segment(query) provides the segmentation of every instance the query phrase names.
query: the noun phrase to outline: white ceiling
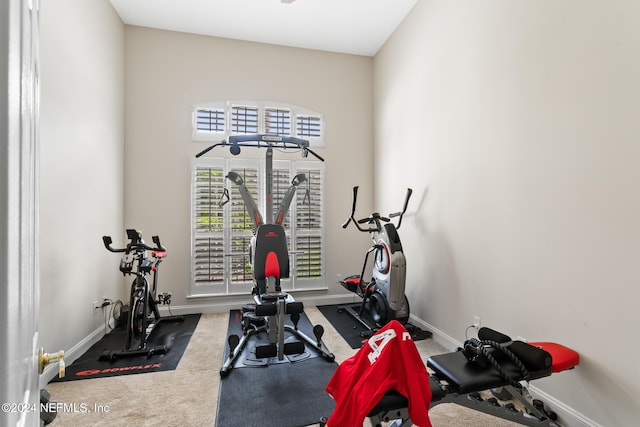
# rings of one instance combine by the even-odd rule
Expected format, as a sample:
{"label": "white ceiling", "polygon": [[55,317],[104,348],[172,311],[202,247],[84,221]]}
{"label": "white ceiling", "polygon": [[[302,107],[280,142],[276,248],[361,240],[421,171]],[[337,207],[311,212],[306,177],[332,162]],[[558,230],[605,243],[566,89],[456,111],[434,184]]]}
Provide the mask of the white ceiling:
{"label": "white ceiling", "polygon": [[368,56],[374,56],[418,0],[296,0],[288,4],[279,0],[109,0],[125,24],[280,45]]}

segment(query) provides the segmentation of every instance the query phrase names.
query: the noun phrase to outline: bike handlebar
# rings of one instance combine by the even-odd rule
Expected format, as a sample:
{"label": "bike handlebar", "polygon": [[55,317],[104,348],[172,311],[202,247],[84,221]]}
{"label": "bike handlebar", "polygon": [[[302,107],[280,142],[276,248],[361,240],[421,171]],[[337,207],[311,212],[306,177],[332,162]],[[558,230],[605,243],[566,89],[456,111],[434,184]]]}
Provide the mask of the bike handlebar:
{"label": "bike handlebar", "polygon": [[214,144],[198,153],[195,157],[199,158],[214,148],[220,146],[229,146],[231,154],[237,155],[241,152],[240,147],[267,148],[302,149],[302,156],[306,158],[309,152],[320,161],[325,161],[322,157],[309,148],[309,144],[308,140],[295,137],[270,134],[249,134],[245,135],[237,135],[229,136],[228,141],[223,140],[222,142]]}
{"label": "bike handlebar", "polygon": [[166,248],[163,247],[160,241],[159,236],[155,235],[156,236],[152,236],[152,241],[156,244],[156,248],[152,249],[153,250],[161,252],[166,252]]}
{"label": "bike handlebar", "polygon": [[111,246],[113,242],[111,236],[104,236],[102,237],[105,248],[111,252],[117,253],[121,253],[123,252],[127,254],[133,251],[145,250],[162,252],[166,252],[166,248],[162,246],[158,235],[151,237],[156,246],[155,248],[146,244],[142,238],[142,234],[134,229],[126,229],[127,236],[130,241],[125,248],[114,248]]}
{"label": "bike handlebar", "polygon": [[[342,228],[346,228],[352,221],[358,230],[362,232],[372,232],[379,231],[382,227],[380,222],[390,222],[391,218],[399,217],[398,223],[395,229],[399,229],[401,225],[403,216],[407,209],[409,200],[412,194],[412,189],[408,187],[402,211],[390,214],[388,218],[380,216],[380,214],[376,212],[373,213],[368,217],[357,220],[354,218],[357,200],[358,186],[354,186],[353,191],[353,200],[351,213],[347,220],[342,224]],[[370,227],[364,228],[359,225],[364,223],[375,224],[375,227]]]}
{"label": "bike handlebar", "polygon": [[111,247],[112,242],[112,238],[109,236],[104,236],[102,237],[105,248],[111,252],[117,253],[121,252],[125,252],[126,249],[116,249]]}

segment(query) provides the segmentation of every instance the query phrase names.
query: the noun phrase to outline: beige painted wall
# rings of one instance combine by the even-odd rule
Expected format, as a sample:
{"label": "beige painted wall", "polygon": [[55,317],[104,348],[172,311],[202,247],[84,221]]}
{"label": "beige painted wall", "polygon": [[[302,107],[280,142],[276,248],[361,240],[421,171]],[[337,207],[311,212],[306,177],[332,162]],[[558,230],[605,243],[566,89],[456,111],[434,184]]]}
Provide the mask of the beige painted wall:
{"label": "beige painted wall", "polygon": [[[237,306],[238,297],[230,303],[228,298],[187,299],[190,276],[190,167],[194,155],[211,144],[192,141],[191,114],[193,105],[206,102],[233,100],[269,101],[288,103],[323,113],[326,125],[326,147],[317,150],[326,160],[326,229],[326,273],[328,292],[298,293],[295,298],[305,301],[346,293],[335,281],[337,274],[348,275],[358,272],[361,257],[367,246],[367,237],[339,227],[350,211],[351,186],[358,184],[369,188],[363,191],[362,208],[370,207],[373,191],[371,165],[373,161],[372,90],[372,58],[276,46],[136,27],[126,26],[126,40],[125,209],[125,226],[141,229],[145,235],[158,234],[170,252],[162,267],[160,290],[174,293],[172,304],[177,310],[206,311],[226,309],[228,303]],[[227,156],[228,150],[217,150],[210,156]],[[251,295],[238,299],[250,302]],[[252,155],[248,149],[243,154]]]}
{"label": "beige painted wall", "polygon": [[640,5],[633,1],[608,2],[567,0],[551,2],[496,0],[478,2],[421,0],[374,60],[376,204],[391,207],[398,203],[398,189],[413,185],[416,196],[402,234],[408,265],[408,293],[413,313],[460,343],[475,314],[484,323],[515,337],[562,342],[580,352],[582,361],[578,368],[535,383],[539,388],[586,417],[586,421],[568,420],[571,426],[587,422],[609,426],[635,425],[640,414],[640,373],[636,363],[640,348],[634,332],[640,321],[640,199],[637,192],[640,181],[640,122],[637,118],[640,101],[640,26]]}
{"label": "beige painted wall", "polygon": [[104,318],[101,309],[94,313],[92,303],[104,296],[115,297],[125,288],[118,268],[119,258],[105,250],[100,236],[123,228],[124,42],[124,26],[107,1],[56,0],[40,2],[40,34],[41,80],[40,141],[41,145],[40,174],[40,270],[41,293],[40,324],[41,343],[47,351],[70,350],[96,330],[101,331]]}
{"label": "beige painted wall", "polygon": [[397,209],[407,185],[415,191],[401,231],[408,260],[408,292],[414,314],[460,342],[473,316],[513,336],[560,341],[580,351],[583,361],[576,370],[536,382],[540,388],[595,425],[633,425],[638,414],[639,380],[634,357],[640,351],[631,326],[638,323],[640,239],[637,160],[640,150],[635,114],[638,103],[638,30],[634,24],[640,13],[634,1],[619,1],[602,6],[594,1],[530,2],[493,1],[481,3],[420,1],[376,59],[265,45],[124,26],[106,1],[59,0],[41,3],[41,293],[40,328],[46,349],[71,349],[102,326],[102,313],[93,314],[90,303],[102,297],[125,298],[127,285],[117,271],[117,257],[103,248],[99,237],[133,227],[161,236],[170,250],[161,278],[161,287],[174,293],[174,304],[187,311],[214,309],[215,300],[185,300],[189,277],[189,166],[193,155],[207,144],[191,142],[191,104],[226,99],[285,101],[325,113],[328,145],[319,152],[327,158],[327,280],[330,291],[310,295],[321,297],[343,294],[334,283],[335,276],[356,273],[367,238],[339,227],[350,207],[351,185],[360,184],[363,212],[372,208],[375,165],[375,205],[382,213]]}

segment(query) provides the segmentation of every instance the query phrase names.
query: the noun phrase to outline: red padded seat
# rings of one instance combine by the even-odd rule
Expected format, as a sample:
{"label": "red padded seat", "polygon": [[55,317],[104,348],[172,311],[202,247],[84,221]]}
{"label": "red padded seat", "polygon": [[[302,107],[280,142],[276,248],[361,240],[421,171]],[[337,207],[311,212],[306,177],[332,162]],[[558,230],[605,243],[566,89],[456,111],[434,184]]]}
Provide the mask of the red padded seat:
{"label": "red padded seat", "polygon": [[579,354],[575,351],[558,343],[550,342],[529,342],[528,344],[542,349],[548,352],[552,357],[552,372],[557,373],[565,370],[574,368],[575,366],[579,364]]}

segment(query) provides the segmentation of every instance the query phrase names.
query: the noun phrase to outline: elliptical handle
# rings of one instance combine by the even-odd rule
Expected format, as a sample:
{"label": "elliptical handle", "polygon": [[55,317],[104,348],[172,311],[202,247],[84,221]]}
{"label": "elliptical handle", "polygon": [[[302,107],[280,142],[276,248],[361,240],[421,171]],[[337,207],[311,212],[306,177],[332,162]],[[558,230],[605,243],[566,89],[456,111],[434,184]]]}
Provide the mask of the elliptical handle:
{"label": "elliptical handle", "polygon": [[404,214],[406,212],[408,205],[409,200],[412,194],[412,190],[411,188],[407,188],[407,191],[402,213]]}
{"label": "elliptical handle", "polygon": [[342,228],[347,228],[347,227],[352,220],[353,220],[357,227],[357,223],[354,217],[356,206],[357,200],[358,186],[354,186],[353,189],[353,195],[352,210],[350,215],[347,219],[342,225]]}
{"label": "elliptical handle", "polygon": [[355,213],[357,201],[357,196],[359,187],[358,186],[354,186],[353,189],[353,201],[352,206],[351,216],[352,218]]}
{"label": "elliptical handle", "polygon": [[404,204],[403,209],[399,216],[400,217],[396,229],[399,229],[401,225],[403,216],[405,213],[407,209],[409,200],[412,194],[412,189],[407,187],[407,191]]}

